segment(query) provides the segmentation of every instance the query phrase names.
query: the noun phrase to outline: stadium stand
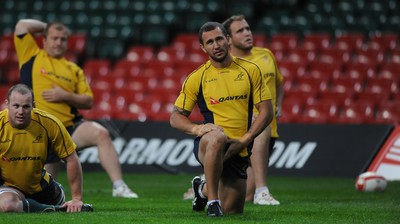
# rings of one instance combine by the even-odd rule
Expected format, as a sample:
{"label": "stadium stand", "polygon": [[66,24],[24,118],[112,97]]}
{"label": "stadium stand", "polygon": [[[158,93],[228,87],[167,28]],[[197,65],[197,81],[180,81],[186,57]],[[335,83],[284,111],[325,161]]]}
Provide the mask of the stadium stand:
{"label": "stadium stand", "polygon": [[[185,77],[208,58],[199,47],[197,32],[200,25],[209,20],[222,21],[232,14],[244,14],[253,28],[255,45],[269,48],[275,55],[285,80],[285,97],[281,122],[292,123],[400,123],[400,46],[399,42],[400,12],[400,3],[396,0],[381,1],[377,0],[273,0],[269,1],[257,0],[242,1],[214,0],[65,0],[58,1],[41,0],[3,0],[0,11],[0,94],[4,98],[3,90],[18,81],[18,67],[13,42],[13,28],[19,18],[35,18],[45,20],[59,20],[67,24],[74,32],[69,41],[69,51],[66,57],[75,62],[84,69],[95,95],[95,108],[81,112],[90,119],[104,118],[166,121],[169,117],[169,111]],[[195,110],[192,115],[197,120],[202,120],[199,111]],[[330,110],[320,105],[331,104]],[[41,37],[37,37],[37,42],[41,45]]]}

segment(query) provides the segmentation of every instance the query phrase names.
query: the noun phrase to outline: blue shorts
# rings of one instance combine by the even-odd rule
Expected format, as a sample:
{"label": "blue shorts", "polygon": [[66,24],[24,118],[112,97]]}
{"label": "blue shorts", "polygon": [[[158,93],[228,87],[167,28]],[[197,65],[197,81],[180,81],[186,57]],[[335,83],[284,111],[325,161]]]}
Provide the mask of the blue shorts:
{"label": "blue shorts", "polygon": [[[237,154],[236,154],[226,161],[224,162],[221,177],[228,178],[234,178],[247,179],[247,169],[249,165],[250,161],[249,156],[245,157],[242,157]],[[201,138],[197,137],[194,141],[194,145],[193,152],[195,157],[199,163],[203,166],[198,157],[199,143]],[[229,147],[229,144],[226,146]]]}
{"label": "blue shorts", "polygon": [[[61,160],[56,154],[53,150],[49,150],[46,162],[44,163],[53,163],[60,162]],[[72,126],[66,127],[67,130],[70,135],[72,136],[73,132],[77,129],[77,127],[83,123],[84,121],[85,120],[81,119]]]}

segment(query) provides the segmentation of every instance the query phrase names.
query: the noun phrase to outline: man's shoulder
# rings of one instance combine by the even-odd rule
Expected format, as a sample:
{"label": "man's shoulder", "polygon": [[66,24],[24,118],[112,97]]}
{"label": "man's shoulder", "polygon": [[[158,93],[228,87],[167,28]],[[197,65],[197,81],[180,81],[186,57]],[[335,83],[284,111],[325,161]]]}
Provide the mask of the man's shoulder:
{"label": "man's shoulder", "polygon": [[[59,121],[59,119],[55,117],[55,116],[48,112],[44,110],[36,108],[33,108],[32,113],[35,115],[31,118],[35,119],[35,117],[45,118],[49,118],[47,119],[54,121]],[[38,120],[45,121],[44,119],[40,119]]]}
{"label": "man's shoulder", "polygon": [[262,55],[265,54],[271,55],[273,54],[272,51],[267,48],[259,47],[253,47],[252,50],[252,54]]}

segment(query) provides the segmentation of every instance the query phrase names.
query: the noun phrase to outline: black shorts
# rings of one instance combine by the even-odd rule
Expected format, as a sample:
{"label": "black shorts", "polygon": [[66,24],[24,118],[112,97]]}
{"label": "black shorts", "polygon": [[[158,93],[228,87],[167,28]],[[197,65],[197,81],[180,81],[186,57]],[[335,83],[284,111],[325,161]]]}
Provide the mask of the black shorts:
{"label": "black shorts", "polygon": [[[234,178],[247,179],[247,169],[249,165],[250,161],[249,157],[242,157],[237,154],[236,154],[226,161],[224,162],[223,166],[223,170],[221,176],[225,178]],[[199,147],[200,137],[199,137],[194,140],[194,145],[193,152],[198,162],[203,166],[198,157],[198,153]],[[229,146],[228,144],[227,147]]]}
{"label": "black shorts", "polygon": [[43,204],[56,205],[62,205],[65,201],[65,193],[63,188],[62,185],[57,182],[53,179],[51,178],[49,185],[40,192],[31,195],[29,194],[25,194],[25,197],[28,198],[32,199],[38,202]]}
{"label": "black shorts", "polygon": [[[49,150],[46,162],[44,163],[53,163],[60,162],[61,160],[56,154],[53,150]],[[84,121],[85,120],[81,119],[72,126],[66,127],[67,130],[70,135],[72,136],[73,132],[77,129],[77,127],[83,123]]]}

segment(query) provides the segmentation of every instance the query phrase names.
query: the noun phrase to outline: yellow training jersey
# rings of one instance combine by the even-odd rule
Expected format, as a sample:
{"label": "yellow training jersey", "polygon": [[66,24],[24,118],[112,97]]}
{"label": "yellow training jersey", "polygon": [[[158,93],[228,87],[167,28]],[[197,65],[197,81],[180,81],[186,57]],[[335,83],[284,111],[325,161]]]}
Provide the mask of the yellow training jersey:
{"label": "yellow training jersey", "polygon": [[245,58],[251,61],[256,63],[260,68],[263,75],[267,83],[268,89],[270,90],[274,112],[274,116],[272,122],[270,123],[271,131],[271,136],[277,138],[279,137],[277,129],[277,120],[275,114],[276,114],[277,100],[276,87],[283,82],[283,77],[277,65],[276,59],[271,51],[265,48],[253,47],[251,51],[251,55]]}
{"label": "yellow training jersey", "polygon": [[[200,111],[205,119],[205,123],[214,123],[222,127],[226,135],[232,139],[237,139],[242,137],[247,131],[251,125],[252,119],[252,112],[254,105],[266,100],[271,100],[271,95],[262,77],[260,69],[256,64],[245,59],[234,57],[230,66],[225,68],[217,68],[211,65],[209,60],[188,76],[183,84],[182,89],[174,105],[191,112],[196,103],[198,104]],[[248,151],[244,149],[240,152],[240,156],[249,156]]]}
{"label": "yellow training jersey", "polygon": [[45,90],[52,89],[54,84],[69,92],[79,94],[93,95],[82,69],[74,63],[69,61],[64,58],[58,59],[48,56],[46,52],[38,47],[33,37],[30,33],[19,36],[14,36],[14,41],[19,63],[20,73],[20,81],[33,89],[34,99],[36,102],[36,107],[49,112],[59,118],[66,127],[74,125],[74,120],[78,115],[77,109],[65,103],[52,103],[44,100],[41,93]]}
{"label": "yellow training jersey", "polygon": [[49,174],[44,170],[44,166],[49,150],[54,150],[60,158],[65,158],[76,150],[76,146],[63,124],[55,117],[44,111],[34,108],[31,113],[32,119],[28,127],[24,129],[20,129],[14,128],[10,125],[8,117],[8,109],[4,110],[0,112],[0,163],[1,177],[0,181],[4,181],[3,185],[17,188],[28,194],[32,194],[41,191],[49,182]]}

